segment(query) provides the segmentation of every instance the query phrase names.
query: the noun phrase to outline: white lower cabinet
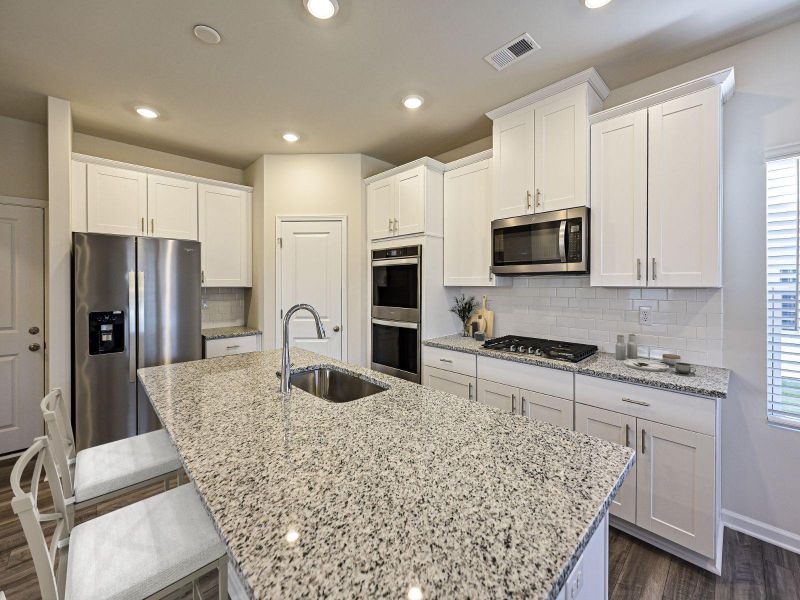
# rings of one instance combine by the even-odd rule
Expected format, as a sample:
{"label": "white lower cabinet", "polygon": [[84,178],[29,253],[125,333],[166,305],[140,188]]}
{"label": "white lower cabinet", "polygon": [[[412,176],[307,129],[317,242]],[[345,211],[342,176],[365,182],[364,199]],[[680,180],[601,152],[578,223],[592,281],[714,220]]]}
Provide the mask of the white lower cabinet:
{"label": "white lower cabinet", "polygon": [[478,378],[478,401],[483,404],[497,408],[505,412],[516,413],[519,396],[519,388]]}
{"label": "white lower cabinet", "polygon": [[608,574],[609,570],[608,547],[608,516],[605,516],[596,529],[569,575],[556,600],[608,600]]}
{"label": "white lower cabinet", "polygon": [[445,392],[471,400],[475,399],[476,387],[476,379],[472,376],[456,373],[433,367],[424,368],[423,385]]}
{"label": "white lower cabinet", "polygon": [[682,548],[717,562],[716,547],[719,516],[718,490],[720,473],[716,446],[719,423],[719,412],[714,400],[580,375],[575,375],[576,430],[637,449],[636,467],[629,474],[611,510],[613,515]]}
{"label": "white lower cabinet", "polygon": [[[622,445],[630,446],[635,443],[636,429],[636,418],[611,411],[576,403],[575,408],[575,430],[604,440]],[[634,465],[612,503],[611,514],[632,523],[636,522],[636,473],[637,465]]]}
{"label": "white lower cabinet", "polygon": [[573,429],[573,401],[528,390],[520,389],[520,409],[523,416],[569,429]]}
{"label": "white lower cabinet", "polygon": [[204,357],[209,358],[261,351],[261,335],[255,334],[240,337],[206,340],[204,342]]}

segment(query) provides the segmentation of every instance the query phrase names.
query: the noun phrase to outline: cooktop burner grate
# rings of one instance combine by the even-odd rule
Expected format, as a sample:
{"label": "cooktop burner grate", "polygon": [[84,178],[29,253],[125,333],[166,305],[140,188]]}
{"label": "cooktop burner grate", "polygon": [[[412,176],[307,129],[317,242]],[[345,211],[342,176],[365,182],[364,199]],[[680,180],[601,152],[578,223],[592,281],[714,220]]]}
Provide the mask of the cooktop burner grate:
{"label": "cooktop burner grate", "polygon": [[488,340],[483,344],[483,348],[519,354],[529,354],[573,363],[578,362],[598,352],[598,347],[594,345],[566,342],[536,338],[508,335]]}

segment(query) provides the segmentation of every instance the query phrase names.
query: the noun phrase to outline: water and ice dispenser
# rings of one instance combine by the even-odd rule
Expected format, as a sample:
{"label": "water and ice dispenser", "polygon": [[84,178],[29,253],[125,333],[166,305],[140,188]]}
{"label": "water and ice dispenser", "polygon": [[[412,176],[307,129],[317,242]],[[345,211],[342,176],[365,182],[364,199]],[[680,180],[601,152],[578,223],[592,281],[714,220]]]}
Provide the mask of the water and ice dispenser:
{"label": "water and ice dispenser", "polygon": [[125,352],[125,311],[106,311],[104,312],[89,312],[89,355]]}

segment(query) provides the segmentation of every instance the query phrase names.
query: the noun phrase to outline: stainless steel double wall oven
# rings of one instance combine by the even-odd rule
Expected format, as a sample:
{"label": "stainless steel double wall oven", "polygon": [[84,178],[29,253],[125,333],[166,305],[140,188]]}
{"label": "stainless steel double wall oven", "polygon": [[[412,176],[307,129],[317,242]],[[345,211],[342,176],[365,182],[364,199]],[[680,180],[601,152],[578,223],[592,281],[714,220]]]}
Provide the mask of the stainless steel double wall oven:
{"label": "stainless steel double wall oven", "polygon": [[372,250],[371,335],[372,345],[371,368],[409,381],[420,382],[421,275],[421,245]]}

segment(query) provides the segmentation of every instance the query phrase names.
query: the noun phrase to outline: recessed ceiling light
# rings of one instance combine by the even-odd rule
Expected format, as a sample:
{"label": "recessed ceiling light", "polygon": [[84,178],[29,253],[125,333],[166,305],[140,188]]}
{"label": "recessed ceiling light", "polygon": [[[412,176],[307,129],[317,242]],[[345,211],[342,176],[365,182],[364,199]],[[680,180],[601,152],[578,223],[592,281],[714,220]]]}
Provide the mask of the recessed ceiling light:
{"label": "recessed ceiling light", "polygon": [[153,119],[158,118],[159,114],[156,110],[149,107],[144,106],[140,106],[136,108],[136,112],[141,116],[148,119]]}
{"label": "recessed ceiling light", "polygon": [[402,100],[403,105],[407,108],[412,110],[420,108],[423,104],[424,100],[421,96],[417,95],[409,95]]}
{"label": "recessed ceiling light", "polygon": [[612,0],[580,0],[586,7],[590,9],[594,9],[602,7],[610,3]]}
{"label": "recessed ceiling light", "polygon": [[208,44],[219,44],[221,40],[221,34],[215,29],[206,25],[199,24],[194,27],[193,31],[195,36],[201,41]]}
{"label": "recessed ceiling light", "polygon": [[287,132],[282,135],[283,139],[288,142],[293,143],[298,141],[300,137],[296,134],[292,132]]}
{"label": "recessed ceiling light", "polygon": [[304,6],[312,16],[323,20],[332,18],[339,10],[338,0],[303,0]]}

